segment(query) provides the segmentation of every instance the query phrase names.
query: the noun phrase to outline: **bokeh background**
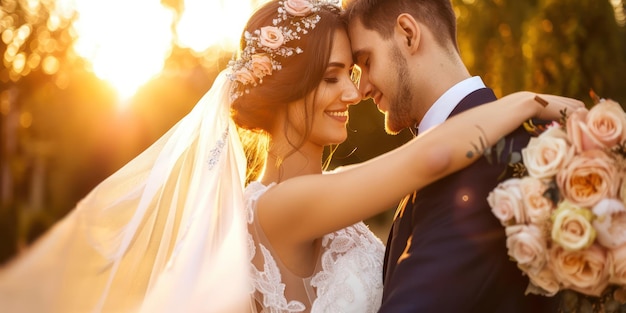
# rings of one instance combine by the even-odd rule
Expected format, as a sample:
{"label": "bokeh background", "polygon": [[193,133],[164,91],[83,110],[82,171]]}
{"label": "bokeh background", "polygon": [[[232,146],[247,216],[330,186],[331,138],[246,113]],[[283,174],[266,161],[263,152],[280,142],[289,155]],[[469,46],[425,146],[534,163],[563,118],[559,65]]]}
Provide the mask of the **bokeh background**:
{"label": "bokeh background", "polygon": [[[234,52],[242,27],[254,8],[266,1],[259,0],[0,0],[0,204],[0,263],[27,246],[67,213],[96,185],[146,148],[185,115],[208,89],[217,73],[224,68]],[[579,98],[591,106],[590,90],[626,105],[626,0],[453,0],[458,19],[458,36],[462,56],[472,74],[482,76],[486,83],[500,96],[520,90],[550,93]],[[331,167],[363,161],[397,147],[412,137],[407,131],[393,137],[383,132],[383,117],[370,101],[351,107],[350,137],[335,153]],[[393,209],[367,221],[384,241]]]}

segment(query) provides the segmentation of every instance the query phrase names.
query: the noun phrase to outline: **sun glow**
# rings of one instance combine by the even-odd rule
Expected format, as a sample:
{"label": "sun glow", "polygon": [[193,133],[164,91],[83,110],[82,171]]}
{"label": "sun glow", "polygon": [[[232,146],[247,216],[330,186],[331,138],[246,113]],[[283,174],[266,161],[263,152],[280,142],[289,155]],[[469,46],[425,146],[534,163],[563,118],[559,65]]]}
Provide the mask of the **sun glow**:
{"label": "sun glow", "polygon": [[170,29],[174,19],[174,14],[173,10],[163,7],[158,0],[135,0],[131,1],[117,0],[102,1],[82,0],[76,0],[76,9],[79,17],[74,25],[77,35],[77,39],[74,47],[78,54],[89,60],[93,66],[93,70],[98,77],[111,83],[119,93],[122,99],[130,97],[142,84],[161,71],[165,58],[169,55],[173,36]]}
{"label": "sun glow", "polygon": [[187,47],[197,52],[202,52],[213,46],[218,45],[226,49],[233,50],[237,48],[239,38],[247,20],[257,5],[266,1],[222,0],[214,0],[210,1],[202,0],[184,0],[184,11],[176,27],[177,37],[177,44],[182,47]]}
{"label": "sun glow", "polygon": [[107,1],[73,0],[72,2],[78,15],[74,28],[77,38],[74,48],[78,54],[89,61],[95,74],[100,78],[110,83],[118,92],[122,103],[134,95],[137,89],[161,72],[174,44],[191,49],[199,53],[207,53],[207,49],[218,46],[222,49],[235,50],[240,36],[247,19],[255,8],[267,0],[183,0],[183,8],[179,15],[171,8],[164,6],[160,0],[111,0]]}

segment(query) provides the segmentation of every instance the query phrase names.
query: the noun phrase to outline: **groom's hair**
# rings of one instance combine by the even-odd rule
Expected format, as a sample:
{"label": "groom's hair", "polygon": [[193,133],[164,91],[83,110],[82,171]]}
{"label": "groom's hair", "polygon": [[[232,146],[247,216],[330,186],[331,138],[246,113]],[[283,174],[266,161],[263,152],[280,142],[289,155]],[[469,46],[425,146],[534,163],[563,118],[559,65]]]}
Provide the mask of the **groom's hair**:
{"label": "groom's hair", "polygon": [[348,23],[355,20],[360,20],[364,27],[369,30],[373,30],[379,33],[383,39],[387,39],[392,36],[397,16],[403,13],[407,13],[413,16],[414,19],[426,25],[433,33],[437,41],[442,47],[446,47],[451,43],[458,52],[457,38],[456,17],[450,0],[348,0],[347,7],[343,14],[344,21]]}

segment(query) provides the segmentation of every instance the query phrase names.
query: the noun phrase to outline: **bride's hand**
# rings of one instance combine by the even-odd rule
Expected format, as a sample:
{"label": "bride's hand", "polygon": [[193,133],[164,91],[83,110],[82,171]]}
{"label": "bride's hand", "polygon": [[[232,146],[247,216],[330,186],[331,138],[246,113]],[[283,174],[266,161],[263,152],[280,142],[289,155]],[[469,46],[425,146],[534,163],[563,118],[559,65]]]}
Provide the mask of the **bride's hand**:
{"label": "bride's hand", "polygon": [[529,97],[532,97],[532,103],[538,108],[534,116],[536,118],[546,120],[558,120],[562,118],[564,113],[567,117],[574,111],[582,109],[586,109],[584,104],[582,101],[575,99],[566,97],[547,94],[536,94],[530,93]]}

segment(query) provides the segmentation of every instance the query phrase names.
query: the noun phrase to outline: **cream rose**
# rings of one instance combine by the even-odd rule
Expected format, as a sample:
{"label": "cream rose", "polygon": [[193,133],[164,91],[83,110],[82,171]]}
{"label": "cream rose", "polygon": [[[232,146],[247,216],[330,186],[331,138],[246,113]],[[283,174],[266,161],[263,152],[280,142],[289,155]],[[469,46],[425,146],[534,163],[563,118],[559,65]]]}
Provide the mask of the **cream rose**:
{"label": "cream rose", "polygon": [[588,249],[577,251],[568,251],[557,245],[553,247],[550,253],[551,266],[556,276],[563,284],[564,288],[568,288],[588,295],[599,296],[608,285],[609,275],[606,251],[598,245],[591,245]]}
{"label": "cream rose", "polygon": [[561,286],[549,264],[546,264],[543,268],[535,272],[525,271],[530,280],[531,283],[537,287],[541,288],[539,294],[547,296],[553,296],[560,290]]}
{"label": "cream rose", "polygon": [[544,195],[548,187],[542,180],[528,176],[521,179],[520,186],[521,193],[524,206],[526,219],[532,223],[539,225],[550,219],[552,211],[555,205],[552,201],[544,196]]}
{"label": "cream rose", "polygon": [[241,68],[241,69],[236,71],[233,73],[235,78],[235,80],[239,81],[239,82],[244,85],[253,84],[257,83],[254,77],[252,72],[251,72],[245,68]]}
{"label": "cream rose", "polygon": [[507,239],[506,244],[508,251],[508,255],[516,261],[520,267],[530,272],[538,272],[546,264],[546,241],[542,234],[541,230],[536,225],[514,225],[505,228]]}
{"label": "cream rose", "polygon": [[593,215],[591,211],[587,209],[574,206],[566,201],[560,203],[553,215],[553,222],[551,234],[552,240],[568,251],[576,251],[584,249],[590,246],[595,241],[596,233],[590,222]]}
{"label": "cream rose", "polygon": [[305,0],[284,0],[285,4],[284,6],[287,13],[293,16],[304,16],[308,15],[311,11],[313,7],[311,3],[309,1]]}
{"label": "cream rose", "polygon": [[608,248],[614,248],[626,244],[626,209],[624,205],[620,200],[612,199],[603,199],[592,208],[592,212],[597,216],[592,223],[596,230],[598,243]]}
{"label": "cream rose", "polygon": [[492,213],[497,217],[504,226],[511,224],[523,223],[525,222],[521,191],[520,192],[519,184],[521,180],[517,178],[511,178],[501,183],[489,193],[487,200],[492,209]]}
{"label": "cream rose", "polygon": [[588,150],[582,152],[573,158],[564,170],[560,171],[557,175],[556,180],[562,195],[568,200],[580,206],[591,207],[604,198],[616,197],[620,182],[617,176],[618,172],[614,160],[604,152],[600,150]]}
{"label": "cream rose", "polygon": [[255,54],[251,56],[252,72],[256,77],[261,78],[267,75],[272,75],[272,64],[269,55],[265,54]]}
{"label": "cream rose", "polygon": [[271,49],[278,49],[284,42],[284,38],[283,34],[279,28],[272,26],[265,26],[260,29],[259,39],[261,45],[267,47]]}
{"label": "cream rose", "polygon": [[569,137],[578,151],[582,151],[600,148],[611,148],[620,143],[626,140],[626,115],[621,107],[617,102],[610,100],[603,100],[593,106],[589,111],[581,110],[577,111],[568,118],[567,124]]}
{"label": "cream rose", "polygon": [[609,282],[614,284],[625,285],[626,283],[626,244],[615,248],[608,251],[608,255],[610,266],[610,275]]}
{"label": "cream rose", "polygon": [[575,151],[573,146],[571,146],[567,139],[567,135],[564,131],[557,127],[551,127],[537,137],[531,138],[527,146],[522,151],[523,162],[530,176],[538,178],[551,178],[571,160]]}

